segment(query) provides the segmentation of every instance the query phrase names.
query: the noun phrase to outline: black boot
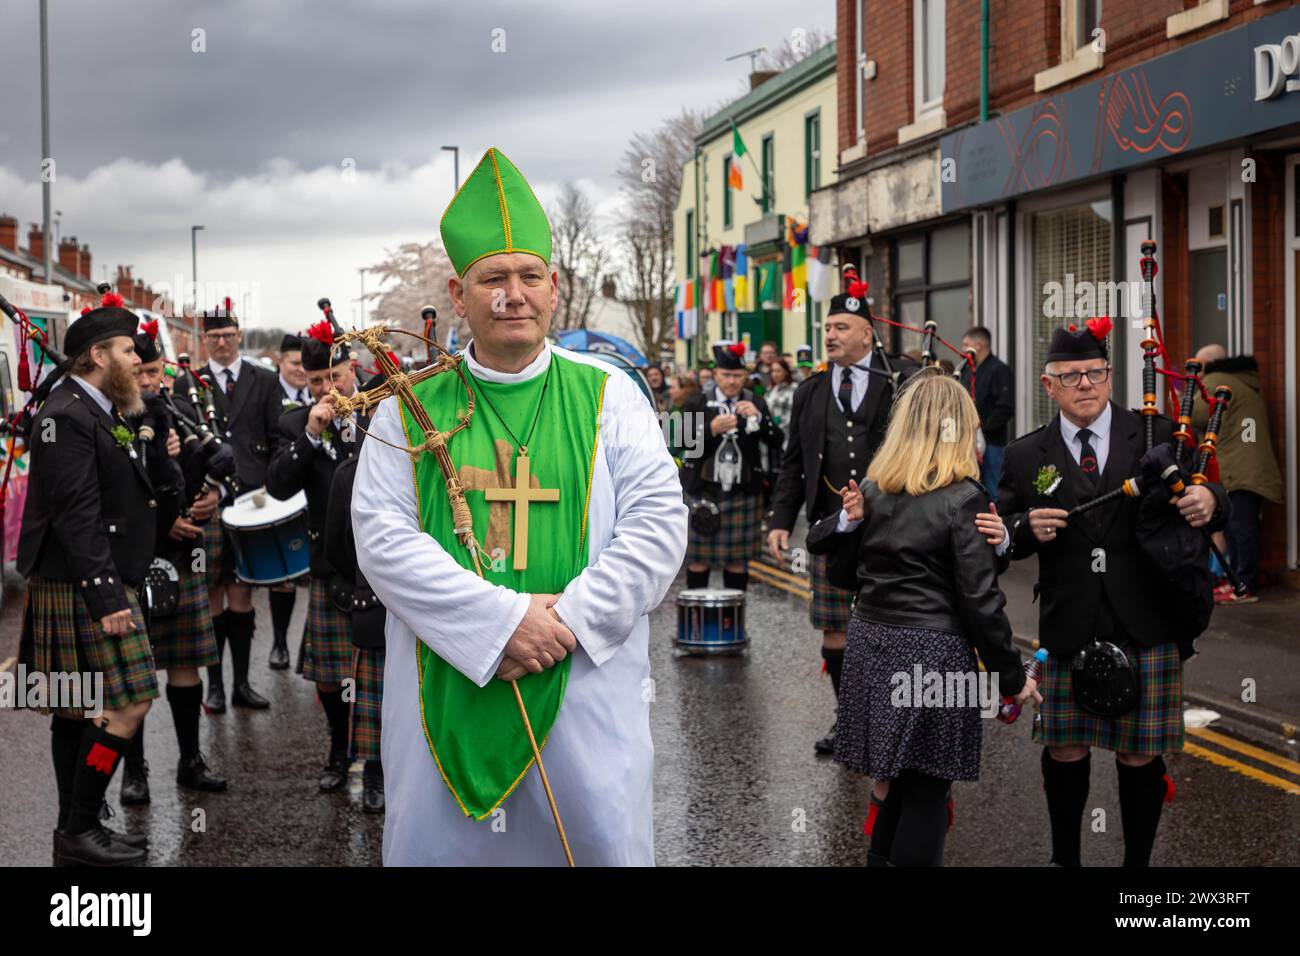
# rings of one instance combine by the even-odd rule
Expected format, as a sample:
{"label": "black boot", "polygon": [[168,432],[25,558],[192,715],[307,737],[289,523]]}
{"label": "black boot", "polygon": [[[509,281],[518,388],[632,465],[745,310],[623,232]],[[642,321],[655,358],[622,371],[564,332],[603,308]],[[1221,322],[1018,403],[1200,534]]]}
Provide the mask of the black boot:
{"label": "black boot", "polygon": [[148,766],[144,756],[143,740],[145,724],[142,719],[140,726],[132,740],[129,748],[123,759],[123,777],[120,795],[120,803],[124,806],[149,804],[150,800],[148,781]]}
{"label": "black boot", "polygon": [[287,634],[296,599],[296,587],[288,590],[271,589],[268,594],[273,626],[273,642],[268,661],[269,669],[282,670],[289,668],[289,654],[287,646]]}
{"label": "black boot", "polygon": [[346,783],[351,764],[351,761],[345,751],[331,751],[328,761],[319,778],[318,783],[320,791],[324,793],[335,792],[342,789]]}
{"label": "black boot", "polygon": [[1150,857],[1167,793],[1166,767],[1161,756],[1146,764],[1137,767],[1124,764],[1116,759],[1122,827],[1125,845],[1124,867],[1149,867]]}
{"label": "black boot", "polygon": [[105,807],[104,796],[119,759],[127,751],[130,741],[112,734],[91,722],[85,727],[77,757],[71,803],[65,827],[54,832],[53,851],[55,865],[120,866],[142,862],[148,854],[144,849],[127,845],[102,826],[100,817]]}
{"label": "black boot", "polygon": [[256,692],[249,683],[248,676],[250,655],[255,625],[255,611],[239,612],[227,611],[227,639],[230,644],[234,676],[234,689],[231,696],[231,702],[233,706],[251,709],[266,709],[270,707],[269,701]]}
{"label": "black boot", "polygon": [[382,766],[379,760],[367,760],[364,765],[363,774],[363,810],[367,813],[383,813],[385,809],[384,784]]}
{"label": "black boot", "polygon": [[221,775],[211,770],[200,752],[196,752],[186,757],[182,757],[178,764],[177,775],[177,785],[189,789],[213,792],[224,792],[227,788],[227,780]]}
{"label": "black boot", "polygon": [[227,626],[228,614],[224,611],[213,616],[212,622],[218,651],[218,663],[207,668],[208,682],[208,691],[203,707],[211,714],[220,714],[226,712],[226,700],[222,673],[224,656],[227,639]]}
{"label": "black boot", "polygon": [[107,802],[102,801],[99,817],[101,827],[108,832],[113,839],[118,842],[134,848],[147,849],[149,843],[147,835],[139,832],[119,831],[108,826],[109,821],[116,815]]}
{"label": "black boot", "polygon": [[147,850],[129,845],[113,838],[111,832],[101,827],[94,827],[80,833],[70,834],[63,831],[54,831],[54,866],[120,867],[138,864],[147,860]]}
{"label": "black boot", "polygon": [[348,703],[343,700],[342,690],[326,691],[318,690],[318,695],[325,713],[330,736],[330,754],[328,762],[319,779],[319,787],[322,792],[335,792],[344,786],[351,763],[348,752]]}

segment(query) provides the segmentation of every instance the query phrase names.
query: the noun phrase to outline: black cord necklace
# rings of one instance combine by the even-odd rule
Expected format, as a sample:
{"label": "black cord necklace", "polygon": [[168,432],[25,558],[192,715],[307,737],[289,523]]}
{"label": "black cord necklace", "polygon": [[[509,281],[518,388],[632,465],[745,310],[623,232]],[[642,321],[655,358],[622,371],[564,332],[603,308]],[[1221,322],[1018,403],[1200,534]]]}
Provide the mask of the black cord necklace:
{"label": "black cord necklace", "polygon": [[[484,388],[480,388],[479,393],[505,429],[522,457],[527,458],[528,454],[527,446],[531,439],[540,418],[540,415],[554,365],[554,357],[551,356],[541,394],[538,400],[537,409],[524,442],[520,443],[515,435],[497,409]],[[480,380],[480,385],[485,384]]]}

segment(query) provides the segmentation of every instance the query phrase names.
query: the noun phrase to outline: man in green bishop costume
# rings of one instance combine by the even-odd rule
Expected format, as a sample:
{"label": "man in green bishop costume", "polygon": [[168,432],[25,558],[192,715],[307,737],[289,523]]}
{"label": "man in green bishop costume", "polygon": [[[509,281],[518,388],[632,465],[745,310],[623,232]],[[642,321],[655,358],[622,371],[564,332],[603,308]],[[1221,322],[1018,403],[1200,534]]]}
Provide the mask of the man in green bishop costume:
{"label": "man in green bishop costume", "polygon": [[[547,216],[520,172],[500,151],[490,148],[448,206],[440,224],[443,243],[457,275],[448,284],[456,314],[467,320],[472,338],[463,355],[477,403],[471,423],[447,444],[472,513],[475,536],[487,555],[479,578],[470,554],[454,533],[443,474],[433,456],[405,453],[423,437],[411,414],[393,397],[380,404],[359,462],[352,501],[358,564],[388,612],[382,750],[386,779],[385,863],[389,865],[563,865],[565,859],[510,682],[517,679],[577,865],[652,865],[653,851],[648,614],[662,600],[684,557],[687,515],[678,478],[653,410],[625,373],[588,356],[553,347],[546,340],[559,289]],[[448,430],[466,406],[464,388],[453,373],[420,381],[413,390],[437,427]]]}

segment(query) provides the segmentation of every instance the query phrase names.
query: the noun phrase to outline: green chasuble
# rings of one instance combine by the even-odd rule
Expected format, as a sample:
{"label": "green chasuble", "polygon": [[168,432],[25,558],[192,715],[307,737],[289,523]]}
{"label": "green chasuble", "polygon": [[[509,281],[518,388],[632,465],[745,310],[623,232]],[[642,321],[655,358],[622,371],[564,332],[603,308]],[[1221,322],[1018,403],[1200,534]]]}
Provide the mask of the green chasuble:
{"label": "green chasuble", "polygon": [[[466,370],[477,400],[471,425],[451,438],[447,447],[466,491],[476,537],[492,560],[482,565],[485,579],[522,593],[559,593],[588,566],[587,513],[606,372],[551,353],[551,368],[527,381],[505,384],[480,381]],[[465,814],[483,820],[511,793],[534,761],[511,685],[494,678],[482,689],[421,642],[418,646],[421,713],[426,739],[440,772]],[[443,475],[433,456],[425,454],[415,463],[415,482],[421,526],[461,565],[473,572],[471,554],[454,535]],[[562,705],[572,656],[550,669],[517,681],[539,746],[543,746]],[[419,382],[413,390],[437,427],[448,428],[465,408],[465,393],[457,376],[445,373]],[[527,444],[530,499],[525,506],[517,502],[523,490],[515,487],[521,457],[510,433]],[[422,433],[408,410],[402,409],[408,444],[417,444]],[[515,550],[522,509],[526,508],[527,554]]]}

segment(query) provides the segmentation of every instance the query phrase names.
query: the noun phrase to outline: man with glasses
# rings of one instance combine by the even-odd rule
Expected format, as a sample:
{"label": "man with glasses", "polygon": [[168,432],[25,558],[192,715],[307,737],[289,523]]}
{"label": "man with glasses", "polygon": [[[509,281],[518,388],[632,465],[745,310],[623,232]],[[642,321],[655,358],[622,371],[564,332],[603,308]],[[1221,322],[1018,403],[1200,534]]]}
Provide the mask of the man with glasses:
{"label": "man with glasses", "polygon": [[[210,388],[218,418],[236,458],[238,482],[244,492],[263,486],[271,456],[272,437],[282,410],[283,393],[276,373],[241,357],[242,333],[228,297],[223,306],[203,313],[204,343],[210,360],[199,372]],[[223,659],[226,645],[230,646],[235,678],[231,704],[255,710],[269,708],[269,702],[252,688],[247,675],[255,624],[251,586],[234,578],[234,551],[218,519],[204,527],[209,596],[219,653]],[[209,687],[205,705],[211,713],[223,713],[226,707],[222,660],[208,669]]]}
{"label": "man with glasses", "polygon": [[[1008,445],[997,501],[1010,534],[997,549],[1015,559],[1038,556],[1039,642],[1049,653],[1039,685],[1044,698],[1033,737],[1044,746],[1041,763],[1052,834],[1052,863],[1063,866],[1081,866],[1081,824],[1089,789],[1091,746],[1112,750],[1116,756],[1126,866],[1148,865],[1168,784],[1162,754],[1183,749],[1182,660],[1191,653],[1187,636],[1179,631],[1168,603],[1169,587],[1161,571],[1142,549],[1139,538],[1140,499],[1124,497],[1069,519],[1068,509],[1120,487],[1124,480],[1139,475],[1146,442],[1141,415],[1111,403],[1111,372],[1106,343],[1110,319],[1089,319],[1087,329],[1059,328],[1053,332],[1041,383],[1060,411],[1048,424]],[[1137,705],[1113,716],[1098,716],[1096,706],[1086,711],[1072,692],[1072,658],[1095,641],[1115,644],[1129,660],[1138,690]],[[1201,485],[1168,502],[1192,528],[1222,526],[1228,510],[1226,495],[1218,485]],[[1156,444],[1172,444],[1173,423],[1159,415],[1153,424]]]}

